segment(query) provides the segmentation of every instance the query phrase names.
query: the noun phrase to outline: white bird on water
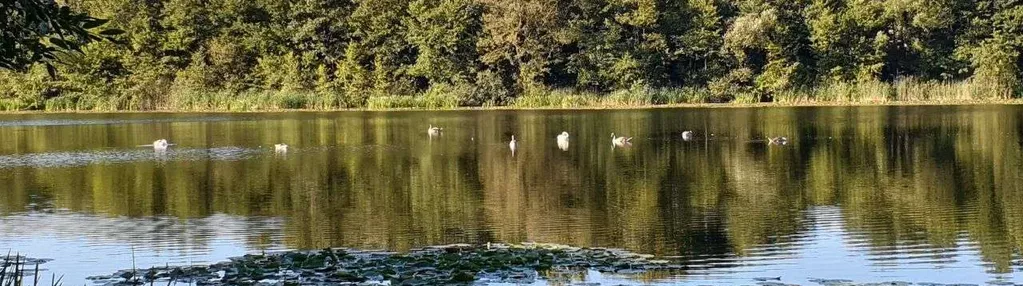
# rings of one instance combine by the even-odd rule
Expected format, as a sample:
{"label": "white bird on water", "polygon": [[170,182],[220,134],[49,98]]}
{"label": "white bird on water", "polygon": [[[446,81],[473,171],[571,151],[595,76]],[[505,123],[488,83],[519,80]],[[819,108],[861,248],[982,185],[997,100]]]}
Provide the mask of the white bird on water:
{"label": "white bird on water", "polygon": [[557,136],[557,144],[560,150],[567,151],[569,147],[569,136],[568,132],[564,131],[562,133]]}
{"label": "white bird on water", "polygon": [[140,147],[152,147],[157,151],[164,151],[170,146],[174,145],[176,144],[171,144],[165,139],[159,139],[155,141],[154,140],[153,144],[147,145],[140,145]]}
{"label": "white bird on water", "polygon": [[613,133],[611,133],[612,139],[612,144],[615,146],[622,146],[620,147],[630,146],[631,144],[632,137],[618,137]]}
{"label": "white bird on water", "polygon": [[683,131],[681,135],[682,135],[682,139],[685,141],[689,141],[693,140],[694,136],[694,134],[692,131],[686,130],[688,131]]}
{"label": "white bird on water", "polygon": [[513,134],[509,143],[509,147],[513,154],[513,156],[517,146],[517,141],[514,136]]}
{"label": "white bird on water", "polygon": [[776,137],[772,138],[768,137],[768,142],[769,144],[778,145],[785,145],[788,143],[788,139],[786,137],[782,136],[778,137]]}
{"label": "white bird on water", "polygon": [[564,131],[558,135],[557,138],[558,141],[566,141],[568,140],[570,135],[569,134],[567,131]]}
{"label": "white bird on water", "polygon": [[432,137],[433,136],[439,135],[443,129],[444,128],[436,127],[435,127],[431,124],[428,129],[427,133]]}
{"label": "white bird on water", "polygon": [[279,143],[281,144],[275,144],[274,147],[275,152],[280,153],[286,153],[288,150],[288,145],[283,143]]}

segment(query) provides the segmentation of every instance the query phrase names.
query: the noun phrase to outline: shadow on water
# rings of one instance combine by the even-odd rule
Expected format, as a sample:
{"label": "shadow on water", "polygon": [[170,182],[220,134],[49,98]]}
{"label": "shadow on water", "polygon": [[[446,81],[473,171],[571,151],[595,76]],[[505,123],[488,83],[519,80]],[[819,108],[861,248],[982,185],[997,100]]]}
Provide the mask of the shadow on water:
{"label": "shadow on water", "polygon": [[[125,245],[134,246],[144,264],[212,262],[263,249],[309,249],[349,247],[403,251],[427,245],[535,241],[581,246],[617,247],[684,261],[687,274],[665,278],[725,284],[761,276],[831,277],[867,280],[882,277],[921,282],[983,282],[1000,279],[1023,281],[1013,275],[1023,269],[1023,191],[1020,184],[1023,159],[1023,109],[1013,106],[957,107],[878,107],[707,109],[608,111],[366,112],[255,115],[216,115],[220,120],[168,120],[167,115],[150,114],[133,124],[0,125],[0,222],[0,242],[37,257],[54,258],[53,268],[103,260],[80,277],[126,268]],[[58,257],[31,245],[31,237],[45,237],[56,247],[80,249],[84,258]],[[162,160],[153,159],[154,151],[128,148],[163,137],[177,143]],[[634,137],[631,148],[612,148],[611,132]],[[560,149],[556,138],[563,130],[571,133],[571,148]],[[284,141],[292,147],[285,156],[274,156],[271,146]],[[442,135],[430,136],[425,129],[431,124],[444,127]],[[518,140],[512,157],[507,140],[513,133]],[[767,138],[788,137],[786,144],[772,144]],[[940,269],[955,269],[957,274],[935,274]],[[693,131],[691,140],[683,140],[682,131]],[[0,115],[0,122],[23,119]],[[86,121],[98,115],[75,115]]]}

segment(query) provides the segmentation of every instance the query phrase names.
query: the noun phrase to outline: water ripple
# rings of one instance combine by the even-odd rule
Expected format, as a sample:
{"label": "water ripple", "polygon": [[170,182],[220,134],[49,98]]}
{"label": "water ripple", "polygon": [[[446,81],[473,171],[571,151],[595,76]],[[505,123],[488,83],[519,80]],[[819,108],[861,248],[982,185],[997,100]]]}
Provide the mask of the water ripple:
{"label": "water ripple", "polygon": [[100,164],[113,164],[146,161],[178,161],[211,160],[225,161],[230,160],[242,160],[263,152],[258,149],[235,147],[216,147],[207,149],[172,149],[164,151],[155,151],[148,149],[71,152],[55,152],[7,155],[0,155],[0,169],[9,168],[39,168],[70,167]]}

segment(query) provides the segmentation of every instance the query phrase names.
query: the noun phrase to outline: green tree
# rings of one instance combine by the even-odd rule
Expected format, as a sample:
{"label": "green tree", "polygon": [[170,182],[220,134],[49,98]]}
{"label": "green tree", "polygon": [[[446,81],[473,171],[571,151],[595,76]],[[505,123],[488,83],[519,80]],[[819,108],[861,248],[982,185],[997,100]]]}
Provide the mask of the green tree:
{"label": "green tree", "polygon": [[972,76],[975,80],[985,84],[992,84],[987,87],[998,89],[997,93],[1011,96],[1014,91],[1018,93],[1023,87],[1023,58],[1020,53],[1023,48],[1023,4],[1019,1],[977,1],[975,6],[964,17],[968,17],[970,24],[959,40],[960,44],[956,47],[959,57],[969,62],[973,71]]}
{"label": "green tree", "polygon": [[81,52],[81,46],[89,42],[100,40],[121,34],[120,30],[111,29],[99,31],[95,29],[104,25],[108,20],[94,18],[84,13],[72,11],[70,7],[43,0],[13,0],[0,3],[0,60],[0,68],[23,71],[35,63],[44,63],[52,77],[55,73],[53,63],[57,61],[59,54],[71,52]]}
{"label": "green tree", "polygon": [[408,27],[408,41],[417,51],[416,62],[409,69],[410,75],[424,77],[432,84],[464,84],[471,81],[479,64],[475,48],[481,31],[480,15],[483,9],[472,0],[414,0],[409,5],[409,16],[404,24]]}
{"label": "green tree", "polygon": [[808,66],[812,64],[807,39],[808,30],[800,14],[801,3],[794,1],[766,1],[751,0],[737,2],[740,14],[728,29],[724,36],[724,47],[732,56],[740,68],[748,68],[756,75],[754,81],[757,91],[763,94],[761,100],[771,100],[773,93],[794,88],[802,88],[810,83]]}
{"label": "green tree", "polygon": [[[584,92],[598,95],[648,93],[667,94],[674,89],[688,91],[698,101],[772,101],[779,95],[815,94],[820,87],[870,83],[890,91],[897,88],[891,83],[913,81],[964,81],[974,94],[1013,98],[1023,92],[1023,4],[1017,0],[910,0],[888,1],[834,0],[221,0],[69,0],[56,4],[42,0],[12,0],[1,3],[0,66],[8,90],[0,98],[0,105],[20,109],[53,107],[123,109],[144,109],[192,105],[173,102],[231,102],[252,94],[284,90],[293,95],[309,92],[319,106],[361,107],[370,96],[402,95],[399,99],[417,103],[416,96],[456,95],[464,105],[507,104],[519,94],[545,95]],[[37,80],[48,72],[55,75],[44,81]],[[121,44],[96,39],[117,39]]]}
{"label": "green tree", "polygon": [[372,82],[374,91],[379,95],[410,94],[422,89],[408,73],[408,69],[415,61],[415,51],[407,40],[408,27],[403,24],[408,15],[409,0],[365,0],[359,2],[348,20],[353,33],[353,43],[358,43],[362,49],[357,50],[361,57],[371,59]]}
{"label": "green tree", "polygon": [[543,81],[558,60],[556,56],[565,40],[560,28],[564,23],[563,18],[564,14],[560,7],[564,4],[557,0],[528,0],[514,1],[492,0],[479,0],[484,6],[482,17],[484,36],[479,43],[477,49],[481,59],[490,69],[514,79],[519,90],[530,92],[544,87]]}

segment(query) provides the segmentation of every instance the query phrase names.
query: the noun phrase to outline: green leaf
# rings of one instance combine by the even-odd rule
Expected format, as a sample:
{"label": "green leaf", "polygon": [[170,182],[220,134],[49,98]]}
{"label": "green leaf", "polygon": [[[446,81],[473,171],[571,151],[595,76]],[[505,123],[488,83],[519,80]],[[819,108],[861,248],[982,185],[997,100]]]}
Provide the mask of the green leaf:
{"label": "green leaf", "polygon": [[45,65],[48,73],[52,80],[56,78],[56,71],[55,67],[51,64],[50,63],[46,63]]}
{"label": "green leaf", "polygon": [[70,49],[69,44],[68,42],[59,38],[52,37],[48,39],[50,42],[58,47],[65,49]]}
{"label": "green leaf", "polygon": [[109,20],[105,19],[97,19],[93,18],[85,22],[82,26],[83,28],[88,29],[92,29],[103,25],[109,22]]}
{"label": "green leaf", "polygon": [[72,12],[68,6],[62,6],[59,8],[59,12],[60,18],[66,19],[69,18]]}
{"label": "green leaf", "polygon": [[58,38],[49,38],[50,42],[54,45],[66,51],[73,50],[73,51],[82,52],[80,48],[80,44],[76,42],[72,41],[65,40]]}
{"label": "green leaf", "polygon": [[100,35],[109,36],[114,36],[123,34],[124,32],[123,30],[115,29],[110,29],[106,30],[99,32]]}
{"label": "green leaf", "polygon": [[111,37],[107,37],[106,40],[115,44],[119,45],[123,45],[125,46],[129,44],[127,43],[129,42],[118,39]]}

